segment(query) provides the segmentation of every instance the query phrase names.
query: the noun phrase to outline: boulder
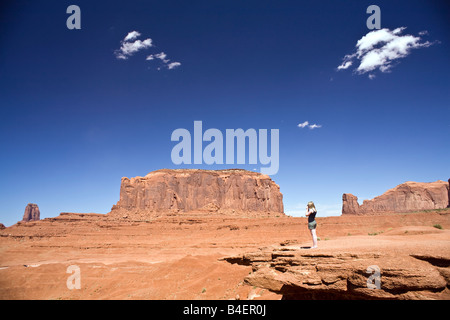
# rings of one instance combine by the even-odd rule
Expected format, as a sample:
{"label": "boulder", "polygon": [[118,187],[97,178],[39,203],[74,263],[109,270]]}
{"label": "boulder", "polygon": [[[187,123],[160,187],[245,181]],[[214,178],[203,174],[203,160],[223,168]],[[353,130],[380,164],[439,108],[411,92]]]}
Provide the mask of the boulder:
{"label": "boulder", "polygon": [[122,178],[120,190],[120,200],[113,206],[109,216],[125,218],[150,218],[168,214],[196,213],[211,214],[221,214],[243,216],[259,216],[284,215],[282,196],[279,186],[268,176],[255,172],[237,169],[226,170],[168,169],[162,169],[150,173],[144,177]]}
{"label": "boulder", "polygon": [[370,200],[363,201],[363,204],[359,205],[357,197],[351,194],[343,194],[342,214],[367,214],[397,212],[407,212],[440,209],[449,207],[449,197],[450,199],[449,183],[444,181],[439,180],[431,183],[411,182],[406,182],[395,187],[387,191],[383,194]]}

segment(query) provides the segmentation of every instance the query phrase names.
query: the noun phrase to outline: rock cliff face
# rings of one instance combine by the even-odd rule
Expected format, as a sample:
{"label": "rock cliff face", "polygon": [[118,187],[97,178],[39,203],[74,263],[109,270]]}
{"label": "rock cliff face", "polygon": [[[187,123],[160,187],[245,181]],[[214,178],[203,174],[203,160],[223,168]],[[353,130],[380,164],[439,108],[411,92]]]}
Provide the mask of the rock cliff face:
{"label": "rock cliff face", "polygon": [[448,197],[449,201],[448,206],[450,209],[450,179],[448,179],[448,186],[449,184],[448,193]]}
{"label": "rock cliff face", "polygon": [[40,220],[40,213],[39,208],[37,204],[29,203],[26,207],[22,221],[26,221],[24,222],[31,221],[36,221]]}
{"label": "rock cliff face", "polygon": [[131,217],[135,218],[156,217],[167,214],[186,213],[190,212],[213,213],[246,216],[284,215],[282,196],[279,187],[269,176],[254,172],[236,169],[230,170],[162,169],[150,173],[144,177],[122,178],[120,192],[120,199],[108,215],[122,218]]}
{"label": "rock cliff face", "polygon": [[362,205],[359,205],[357,197],[351,194],[344,194],[343,199],[342,214],[368,214],[388,212],[406,212],[424,210],[441,209],[449,206],[449,183],[444,181],[438,180],[439,181],[428,183],[410,182],[406,182],[395,187],[387,191],[383,194],[371,200],[365,200]]}

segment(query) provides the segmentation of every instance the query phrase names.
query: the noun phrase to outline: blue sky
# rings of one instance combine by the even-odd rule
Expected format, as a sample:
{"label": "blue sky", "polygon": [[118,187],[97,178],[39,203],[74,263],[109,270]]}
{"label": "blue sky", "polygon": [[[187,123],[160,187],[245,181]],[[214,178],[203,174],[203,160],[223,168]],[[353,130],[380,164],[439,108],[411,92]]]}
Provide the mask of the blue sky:
{"label": "blue sky", "polygon": [[[340,215],[342,193],[354,193],[361,200],[372,198],[402,182],[446,180],[450,177],[449,146],[450,118],[449,7],[444,1],[99,1],[13,1],[0,6],[0,141],[2,179],[0,185],[0,221],[8,226],[21,219],[27,202],[39,204],[42,218],[56,216],[61,212],[90,212],[107,213],[118,200],[121,177],[143,176],[159,168],[192,168],[217,169],[237,167],[252,170],[261,168],[254,165],[173,165],[170,152],[176,143],[169,140],[174,129],[183,128],[193,131],[194,120],[201,120],[205,129],[280,129],[280,171],[271,177],[281,186],[286,213],[297,216],[311,199],[317,204],[319,215]],[[371,60],[373,69],[364,73],[357,69],[365,58],[355,45],[368,41],[367,9],[373,3],[381,8],[381,28],[389,31],[386,36],[402,41],[408,35],[417,39],[402,56],[401,50],[385,52],[379,42],[374,48],[379,58],[396,56],[391,60]],[[128,42],[151,40],[151,46],[140,49],[123,59],[117,58],[125,38],[132,30],[140,33]],[[68,30],[66,8],[73,3],[81,8],[81,30]],[[337,70],[351,56],[352,67]],[[306,121],[321,128],[297,127]],[[169,63],[180,63],[169,70]]]}

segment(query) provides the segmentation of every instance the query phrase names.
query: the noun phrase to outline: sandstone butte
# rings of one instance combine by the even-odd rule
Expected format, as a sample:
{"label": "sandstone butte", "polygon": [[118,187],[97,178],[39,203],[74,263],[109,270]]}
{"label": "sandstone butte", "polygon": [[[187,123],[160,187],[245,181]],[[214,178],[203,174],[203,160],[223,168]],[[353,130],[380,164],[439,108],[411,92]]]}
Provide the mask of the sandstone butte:
{"label": "sandstone butte", "polygon": [[211,214],[238,215],[242,217],[284,216],[283,197],[279,187],[269,176],[254,172],[240,169],[222,170],[175,169],[162,169],[151,172],[144,177],[121,178],[120,199],[108,215],[117,218],[154,218],[170,214],[200,213]]}
{"label": "sandstone butte", "polygon": [[434,182],[427,183],[415,182],[406,182],[395,187],[387,191],[383,194],[370,200],[364,200],[361,206],[358,202],[358,198],[352,194],[347,193],[343,195],[342,214],[367,214],[390,213],[413,212],[413,211],[443,209],[450,206],[450,197],[449,182],[439,180]]}
{"label": "sandstone butte", "polygon": [[36,221],[40,220],[40,211],[38,205],[33,203],[29,203],[26,207],[22,221],[28,222],[29,221]]}

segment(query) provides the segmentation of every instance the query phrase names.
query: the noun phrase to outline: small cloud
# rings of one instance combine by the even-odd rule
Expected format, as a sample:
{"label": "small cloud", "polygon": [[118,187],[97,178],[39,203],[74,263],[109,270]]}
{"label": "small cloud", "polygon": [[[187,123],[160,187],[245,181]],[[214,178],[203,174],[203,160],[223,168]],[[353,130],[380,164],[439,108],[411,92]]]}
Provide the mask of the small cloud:
{"label": "small cloud", "polygon": [[[121,42],[121,47],[114,51],[116,58],[121,60],[125,60],[137,52],[146,49],[153,47],[153,43],[152,39],[148,38],[144,40],[136,39],[141,36],[141,33],[137,31],[130,31],[124,38]],[[170,70],[174,69],[182,65],[180,62],[170,62],[170,59],[167,58],[167,54],[164,52],[159,52],[161,53],[147,55],[145,59],[147,61],[151,61],[157,59],[161,61],[164,67]],[[156,69],[161,71],[161,65]]]}
{"label": "small cloud", "polygon": [[352,61],[344,61],[344,62],[336,68],[339,70],[343,70],[348,68],[352,65]]}
{"label": "small cloud", "polygon": [[309,129],[313,129],[320,128],[323,126],[321,125],[313,124],[309,124],[309,122],[307,121],[304,122],[297,125],[300,128],[304,128],[308,127]]}
{"label": "small cloud", "polygon": [[[121,48],[115,51],[116,58],[119,59],[125,60],[137,52],[144,49],[152,47],[152,39],[149,38],[142,41],[141,40],[134,40],[140,36],[140,33],[136,31],[133,31],[128,33],[126,37],[121,41]],[[131,42],[132,40],[136,41]]]}
{"label": "small cloud", "polygon": [[167,63],[171,60],[166,59],[167,57],[167,55],[163,52],[157,54],[156,53],[155,58],[157,58],[164,62],[165,63]]}
{"label": "small cloud", "polygon": [[[170,62],[170,59],[167,58],[167,54],[163,52],[160,52],[160,53],[147,57],[147,60],[160,59],[163,64],[163,66],[170,70],[176,68],[180,66],[182,64],[179,62]],[[161,70],[161,66],[156,69]]]}
{"label": "small cloud", "polygon": [[[345,55],[342,63],[337,68],[338,71],[347,69],[352,66],[354,61],[359,61],[359,64],[355,71],[358,75],[378,70],[385,73],[390,72],[394,61],[404,58],[410,54],[412,49],[428,47],[434,44],[427,41],[423,41],[421,37],[428,34],[427,30],[419,32],[419,36],[407,35],[401,35],[406,28],[400,27],[392,30],[386,28],[372,31],[368,33],[356,42],[356,51],[351,54]],[[372,72],[368,77],[372,80],[375,76]]]}
{"label": "small cloud", "polygon": [[310,122],[306,121],[297,125],[299,126],[297,127],[304,128],[310,124],[308,123]]}
{"label": "small cloud", "polygon": [[169,70],[170,70],[178,67],[182,64],[178,62],[174,62],[170,63],[167,65]]}
{"label": "small cloud", "polygon": [[124,39],[124,41],[130,41],[135,39],[141,35],[138,31],[132,31],[127,34],[127,35]]}

